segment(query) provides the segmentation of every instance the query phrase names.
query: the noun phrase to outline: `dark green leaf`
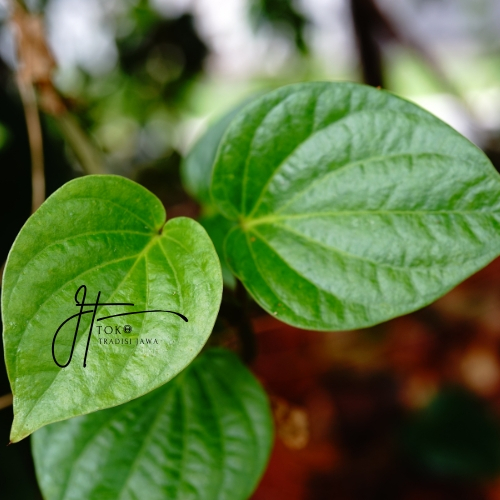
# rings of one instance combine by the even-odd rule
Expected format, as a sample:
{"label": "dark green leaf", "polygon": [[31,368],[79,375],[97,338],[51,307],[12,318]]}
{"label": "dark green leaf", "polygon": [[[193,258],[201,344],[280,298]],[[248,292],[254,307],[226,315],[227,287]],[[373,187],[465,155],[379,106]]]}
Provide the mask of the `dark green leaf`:
{"label": "dark green leaf", "polygon": [[217,214],[202,216],[199,220],[200,224],[204,227],[211,239],[220,258],[223,280],[225,285],[232,289],[236,286],[236,281],[226,262],[223,247],[225,239],[228,233],[235,225],[235,223],[216,213]]}
{"label": "dark green leaf", "polygon": [[429,406],[414,415],[403,431],[402,440],[405,451],[415,462],[438,475],[472,479],[482,479],[496,476],[500,471],[500,429],[495,415],[491,414],[484,403],[476,397],[460,388],[447,388],[434,399]]}
{"label": "dark green leaf", "polygon": [[471,143],[438,119],[416,106],[381,90],[350,83],[305,83],[286,87],[270,93],[246,107],[232,122],[219,149],[212,180],[212,197],[221,213],[240,224],[226,237],[225,250],[229,265],[260,305],[283,321],[300,327],[324,330],[357,328],[373,324],[416,309],[428,304],[495,258],[500,252],[500,178],[484,154]]}
{"label": "dark green leaf", "polygon": [[[221,301],[222,283],[219,261],[212,243],[203,228],[192,219],[176,218],[165,224],[165,212],[159,200],[146,189],[131,181],[117,176],[89,176],[70,182],[54,193],[28,221],[16,239],[6,265],[2,293],[3,335],[7,368],[14,398],[14,421],[10,439],[17,442],[45,424],[120,404],[147,393],[171,379],[191,362],[205,343],[213,327]],[[60,324],[81,310],[75,304],[75,293],[81,285],[87,285],[86,303],[95,301],[100,290],[100,302],[125,302],[136,306],[100,306],[95,318],[131,311],[168,310],[184,314],[189,322],[169,313],[141,314],[112,318],[95,323],[90,341],[86,368],[83,364],[92,314],[83,314],[71,363],[65,368],[56,365],[52,357],[52,340]],[[56,357],[62,365],[69,360],[77,319],[66,324],[58,335],[55,350]],[[121,328],[119,333],[98,333],[97,325]],[[100,344],[105,339],[129,339],[129,344]],[[141,340],[156,339],[158,344],[133,344]],[[125,324],[132,326],[131,334],[125,334]]]}
{"label": "dark green leaf", "polygon": [[[147,499],[246,500],[252,492],[265,467],[272,442],[272,424],[266,395],[253,377],[234,355],[225,350],[208,350],[176,378],[159,389],[141,398],[121,406],[51,425],[39,430],[33,437],[33,449],[38,478],[46,500],[120,500]],[[111,379],[110,385],[118,383]]]}

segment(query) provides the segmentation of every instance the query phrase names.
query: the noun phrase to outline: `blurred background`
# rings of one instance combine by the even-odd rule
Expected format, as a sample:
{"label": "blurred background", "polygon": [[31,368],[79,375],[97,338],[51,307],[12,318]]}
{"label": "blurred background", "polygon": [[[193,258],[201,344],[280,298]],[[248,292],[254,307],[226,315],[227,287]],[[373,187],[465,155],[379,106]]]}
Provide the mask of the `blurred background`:
{"label": "blurred background", "polygon": [[[379,86],[418,103],[460,131],[486,152],[498,169],[500,157],[500,0],[94,0],[0,1],[0,262],[2,266],[18,231],[40,201],[70,179],[90,173],[114,173],[132,178],[157,194],[172,217],[183,215],[199,218],[216,241],[224,236],[225,226],[213,211],[205,189],[217,143],[235,108],[263,92],[288,83],[315,80],[349,80]],[[213,341],[238,349],[271,396],[276,424],[276,442],[268,469],[252,499],[257,500],[391,500],[500,500],[500,259],[426,309],[361,332],[304,332],[278,322],[250,303],[248,324],[241,326],[233,305],[239,300],[234,281],[227,273],[225,298]],[[41,499],[35,478],[28,440],[9,447],[0,446],[0,499]],[[12,416],[6,372],[2,362],[0,381],[0,440],[7,444]]]}

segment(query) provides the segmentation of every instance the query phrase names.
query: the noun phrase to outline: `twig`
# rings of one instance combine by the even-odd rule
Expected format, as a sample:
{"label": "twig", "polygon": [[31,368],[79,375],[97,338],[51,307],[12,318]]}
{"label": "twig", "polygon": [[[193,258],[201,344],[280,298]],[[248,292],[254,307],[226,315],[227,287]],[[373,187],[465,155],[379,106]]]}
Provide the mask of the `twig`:
{"label": "twig", "polygon": [[43,143],[41,123],[37,104],[35,91],[33,85],[25,84],[19,77],[17,81],[26,119],[31,158],[32,196],[32,208],[31,213],[35,212],[43,202],[45,198],[45,183],[44,166]]}
{"label": "twig", "polygon": [[9,393],[0,397],[0,410],[4,409],[12,405],[13,401],[13,395]]}
{"label": "twig", "polygon": [[42,131],[35,88],[35,84],[48,80],[55,65],[54,60],[47,46],[43,42],[45,38],[43,24],[40,18],[31,14],[17,1],[13,1],[10,22],[16,39],[18,59],[18,65],[16,71],[16,80],[24,110],[26,121],[31,156],[32,194],[32,213],[34,213],[43,202],[45,198],[45,187],[44,164]]}
{"label": "twig", "polygon": [[383,41],[394,41],[401,46],[409,48],[423,60],[446,91],[460,98],[460,92],[456,87],[447,77],[440,67],[434,56],[420,43],[399,28],[373,0],[350,0],[351,13],[359,52],[364,82],[375,87],[384,87],[383,63],[382,59],[383,53]]}
{"label": "twig", "polygon": [[45,193],[43,170],[43,154],[42,131],[40,122],[39,109],[54,117],[61,129],[68,143],[73,150],[84,171],[89,174],[103,173],[103,162],[100,154],[74,118],[69,112],[65,103],[52,81],[52,75],[56,63],[47,42],[42,18],[29,12],[20,4],[20,0],[12,0],[11,24],[16,34],[18,55],[17,82],[25,112],[29,138],[32,161],[33,195],[33,212],[43,201]]}

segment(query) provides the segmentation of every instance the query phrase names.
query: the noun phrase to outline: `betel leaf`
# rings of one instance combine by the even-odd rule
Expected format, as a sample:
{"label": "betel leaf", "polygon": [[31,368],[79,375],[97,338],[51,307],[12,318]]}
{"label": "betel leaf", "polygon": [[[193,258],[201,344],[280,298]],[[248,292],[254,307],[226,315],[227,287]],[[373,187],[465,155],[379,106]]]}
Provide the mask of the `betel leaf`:
{"label": "betel leaf", "polygon": [[198,139],[184,159],[181,165],[181,176],[185,189],[199,202],[205,205],[211,205],[210,190],[210,184],[213,166],[219,144],[226,130],[231,122],[241,109],[249,103],[256,96],[253,96],[240,103],[225,114],[209,127],[203,135]]}
{"label": "betel leaf", "polygon": [[38,480],[46,500],[122,500],[147,499],[246,500],[252,492],[266,465],[272,441],[272,424],[266,395],[250,373],[231,352],[218,349],[205,352],[171,382],[141,398],[120,406],[47,426],[36,432],[33,437],[33,451]]}
{"label": "betel leaf", "polygon": [[[168,381],[189,364],[201,349],[211,332],[220,304],[222,289],[221,269],[213,244],[203,228],[192,219],[178,218],[165,222],[165,212],[161,203],[153,194],[134,182],[117,176],[89,176],[69,182],[54,193],[26,223],[12,247],[5,269],[2,293],[3,335],[6,364],[14,398],[14,421],[10,439],[17,442],[45,424],[120,404],[147,393]],[[94,307],[78,307],[75,302],[95,303],[99,294],[99,302],[134,304],[98,306],[91,335],[89,335]],[[135,314],[106,318],[111,315],[150,310],[173,311]],[[64,324],[56,336],[59,325],[84,310],[77,329],[77,316]]]}
{"label": "betel leaf", "polygon": [[420,108],[385,91],[350,83],[307,83],[284,87],[268,94],[249,105],[233,120],[221,143],[212,178],[212,196],[222,215],[239,222],[225,240],[225,252],[230,267],[260,305],[283,321],[300,327],[323,330],[356,328],[371,325],[427,305],[500,254],[500,178],[484,154],[450,127]]}

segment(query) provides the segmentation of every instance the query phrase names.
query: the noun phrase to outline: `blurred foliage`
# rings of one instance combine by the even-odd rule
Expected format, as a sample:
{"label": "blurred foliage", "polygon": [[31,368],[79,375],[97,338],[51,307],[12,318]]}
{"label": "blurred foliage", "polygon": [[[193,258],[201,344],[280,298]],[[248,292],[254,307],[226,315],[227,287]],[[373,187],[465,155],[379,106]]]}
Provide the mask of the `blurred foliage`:
{"label": "blurred foliage", "polygon": [[208,53],[208,49],[197,33],[194,28],[192,15],[185,14],[175,19],[165,19],[150,9],[143,0],[140,4],[133,8],[129,18],[136,28],[128,36],[118,40],[119,58],[119,65],[125,75],[130,78],[135,86],[147,86],[152,95],[158,96],[163,100],[172,103],[182,98],[187,86],[203,69],[203,63]]}
{"label": "blurred foliage", "polygon": [[193,83],[202,73],[208,49],[195,30],[192,15],[186,14],[176,18],[164,18],[144,0],[137,4],[120,13],[115,21],[117,27],[116,40],[118,51],[118,62],[112,71],[103,75],[91,75],[80,68],[72,78],[76,82],[70,90],[70,107],[77,114],[84,128],[92,133],[107,156],[109,167],[118,171],[129,171],[131,165],[160,158],[177,145],[177,136],[175,128],[179,118],[179,110],[186,106],[185,100]]}
{"label": "blurred foliage", "polygon": [[288,36],[293,40],[298,50],[303,54],[307,54],[309,50],[305,36],[308,24],[308,20],[300,10],[296,7],[297,3],[291,0],[251,0],[250,4],[251,8],[250,12],[255,23],[258,27],[269,25],[283,35]]}
{"label": "blurred foliage", "polygon": [[461,388],[446,388],[425,408],[412,417],[403,434],[403,442],[408,453],[414,460],[436,475],[475,480],[495,477],[500,471],[500,422],[482,400]]}

